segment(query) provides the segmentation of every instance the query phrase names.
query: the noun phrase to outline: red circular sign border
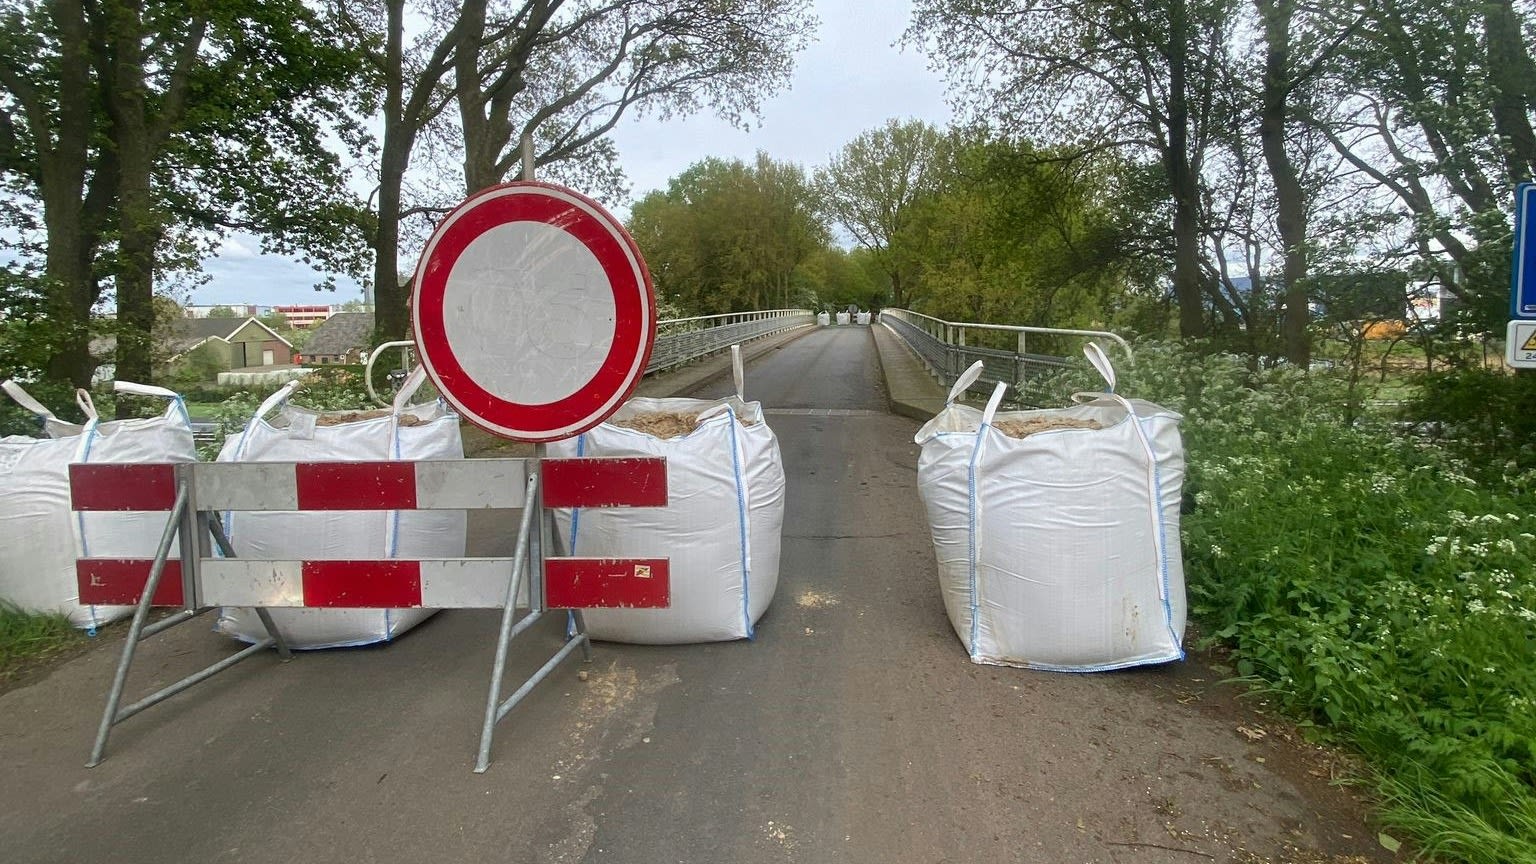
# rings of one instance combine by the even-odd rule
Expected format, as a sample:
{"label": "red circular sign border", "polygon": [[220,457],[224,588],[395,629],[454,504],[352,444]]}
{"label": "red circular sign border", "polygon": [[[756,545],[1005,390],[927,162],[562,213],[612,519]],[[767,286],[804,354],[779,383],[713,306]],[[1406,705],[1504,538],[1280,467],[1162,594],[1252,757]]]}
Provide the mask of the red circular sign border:
{"label": "red circular sign border", "polygon": [[[562,186],[535,181],[513,181],[484,189],[457,205],[439,225],[427,243],[417,267],[412,292],[413,329],[421,362],[445,399],[475,425],[499,437],[530,443],[541,443],[574,437],[602,423],[634,392],[648,364],[654,343],[657,316],[653,283],[637,245],[618,221],[593,199]],[[553,403],[530,405],[510,402],[484,390],[462,368],[446,340],[443,311],[447,282],[459,255],[476,238],[491,228],[518,221],[535,221],[568,232],[598,259],[615,297],[615,326],[613,344],[598,371],[576,392]],[[507,219],[508,211],[525,212],[531,205],[543,218]],[[625,331],[626,317],[640,317],[644,326]],[[522,428],[530,416],[547,421],[537,429]],[[632,363],[613,363],[620,349]],[[555,216],[575,217],[555,224]]]}

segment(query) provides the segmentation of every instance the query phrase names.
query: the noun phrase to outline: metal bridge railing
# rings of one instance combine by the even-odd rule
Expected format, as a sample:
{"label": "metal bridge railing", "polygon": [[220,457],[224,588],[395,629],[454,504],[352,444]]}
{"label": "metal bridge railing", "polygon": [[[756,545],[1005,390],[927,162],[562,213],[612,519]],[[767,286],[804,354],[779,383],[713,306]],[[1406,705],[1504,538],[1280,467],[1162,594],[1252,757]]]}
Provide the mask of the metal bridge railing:
{"label": "metal bridge railing", "polygon": [[814,312],[802,309],[777,310],[746,312],[658,321],[657,335],[646,373],[649,374],[677,366],[724,349],[731,345],[816,323]]}
{"label": "metal bridge railing", "polygon": [[[816,323],[814,311],[801,309],[786,309],[736,313],[657,321],[657,335],[645,373],[649,374],[677,366],[749,340]],[[402,340],[382,344],[371,352],[366,361],[364,382],[376,403],[387,406],[390,402],[373,388],[373,367],[381,355],[392,349],[402,350],[400,381],[414,362],[414,340]]]}
{"label": "metal bridge railing", "polygon": [[[1117,347],[1128,366],[1135,361],[1130,347],[1121,336],[1105,331],[951,322],[903,309],[883,309],[879,319],[912,348],[930,370],[946,387],[952,385],[963,371],[980,359],[984,364],[984,372],[970,390],[984,397],[1001,381],[1013,387],[1009,401],[1026,406],[1057,407],[1066,403],[1074,391],[1102,388],[1102,382],[1079,352],[1084,341],[1097,341],[1106,351]],[[1031,343],[1046,351],[1030,352]]]}

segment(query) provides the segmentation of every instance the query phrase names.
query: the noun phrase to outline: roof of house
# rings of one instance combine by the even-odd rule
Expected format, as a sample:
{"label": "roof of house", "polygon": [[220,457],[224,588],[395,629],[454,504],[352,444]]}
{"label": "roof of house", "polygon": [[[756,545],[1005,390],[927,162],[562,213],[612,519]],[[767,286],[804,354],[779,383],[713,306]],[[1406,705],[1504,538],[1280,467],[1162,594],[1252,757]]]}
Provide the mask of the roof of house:
{"label": "roof of house", "polygon": [[314,329],[302,352],[306,356],[343,355],[352,350],[368,346],[372,338],[373,324],[373,314],[368,312],[338,312]]}
{"label": "roof of house", "polygon": [[246,327],[255,326],[276,340],[292,348],[292,343],[253,317],[241,318],[187,318],[175,319],[169,322],[168,347],[174,356],[180,356],[213,338],[227,342]]}

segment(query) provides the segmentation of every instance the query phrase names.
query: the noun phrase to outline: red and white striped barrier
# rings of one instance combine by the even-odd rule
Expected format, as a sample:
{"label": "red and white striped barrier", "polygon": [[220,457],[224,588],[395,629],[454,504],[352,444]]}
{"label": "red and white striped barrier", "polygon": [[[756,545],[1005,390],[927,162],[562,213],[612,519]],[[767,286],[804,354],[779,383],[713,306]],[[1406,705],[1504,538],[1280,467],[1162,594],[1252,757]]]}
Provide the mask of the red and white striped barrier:
{"label": "red and white striped barrier", "polygon": [[[156,555],[153,559],[83,558],[76,561],[81,603],[137,604],[88,767],[100,763],[112,726],[269,647],[291,656],[268,608],[501,608],[502,618],[475,772],[488,768],[494,726],[552,670],[578,649],[590,660],[590,644],[580,610],[599,607],[664,608],[671,602],[668,559],[550,558],[548,507],[663,507],[667,502],[666,463],[662,458],[550,459],[537,458],[412,462],[298,463],[78,464],[69,466],[73,510],[169,512]],[[259,560],[234,557],[215,513],[238,511],[423,510],[428,509],[522,509],[515,556],[508,558],[346,560]],[[267,635],[255,644],[124,708],[120,701],[138,641],[218,606],[254,607]],[[572,610],[572,628],[563,646],[504,702],[500,691],[511,639],[554,610]],[[182,610],[150,625],[146,619],[150,606],[177,606]],[[515,608],[526,591],[530,611],[514,624]],[[212,555],[214,542],[227,556]]]}
{"label": "red and white striped barrier", "polygon": [[[222,463],[70,466],[74,510],[167,511],[177,499],[177,470],[184,470],[193,509],[204,511],[522,509],[529,462],[518,458],[429,462],[292,463]],[[512,558],[344,560],[265,560],[204,557],[197,562],[193,597],[185,596],[181,562],[171,559],[151,605],[184,607],[227,606],[346,608],[501,608]],[[669,572],[667,559],[544,558],[548,608],[653,608],[668,605]],[[550,459],[539,462],[544,507],[645,507],[666,505],[665,461],[658,458]],[[153,562],[149,559],[81,558],[77,564],[81,603],[130,604],[138,602]]]}

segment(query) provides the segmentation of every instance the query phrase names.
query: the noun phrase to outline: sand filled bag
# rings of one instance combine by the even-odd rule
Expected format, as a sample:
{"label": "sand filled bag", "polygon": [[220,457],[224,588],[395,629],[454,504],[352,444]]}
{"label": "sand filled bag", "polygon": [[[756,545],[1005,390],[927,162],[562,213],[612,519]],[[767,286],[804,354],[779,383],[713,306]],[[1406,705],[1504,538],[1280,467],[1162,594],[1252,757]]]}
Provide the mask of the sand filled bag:
{"label": "sand filled bag", "polygon": [[168,517],[164,512],[72,512],[68,467],[70,463],[134,464],[196,461],[196,453],[190,421],[181,396],[164,388],[115,381],[115,392],[167,400],[164,413],[152,418],[109,421],[100,420],[86,390],[77,391],[77,400],[86,418],[83,424],[64,423],[11,380],[0,385],[13,400],[39,417],[46,437],[9,436],[0,439],[0,549],[0,599],[27,611],[63,613],[76,628],[90,629],[131,614],[134,607],[83,605],[78,602],[77,557],[153,558]]}
{"label": "sand filled bag", "polygon": [[[404,383],[391,409],[323,412],[289,404],[298,381],[282,389],[261,406],[240,435],[231,435],[217,459],[222,462],[414,461],[463,459],[458,415],[439,401],[407,405],[426,377],[419,367]],[[457,558],[465,555],[466,521],[464,511],[416,510],[404,511],[231,512],[223,515],[237,557],[280,560],[355,560]],[[270,613],[283,638],[294,648],[313,649],[362,645],[393,639],[433,615],[434,609],[318,609],[274,608]],[[254,609],[227,607],[222,610],[216,629],[243,641],[254,642],[267,635]]]}
{"label": "sand filled bag", "polygon": [[738,395],[722,400],[632,398],[607,421],[576,439],[549,444],[551,457],[614,457],[663,456],[667,461],[668,506],[659,508],[599,508],[555,510],[556,534],[568,554],[585,557],[654,557],[670,559],[671,606],[666,609],[592,609],[585,612],[586,627],[594,639],[647,644],[695,643],[751,638],[777,588],[784,509],[785,478],[779,445],[758,403],[743,401],[738,367]]}
{"label": "sand filled bag", "polygon": [[1185,468],[1178,414],[1146,401],[1123,398],[1113,393],[1113,369],[1094,345],[1089,356],[1110,384],[1110,393],[1078,394],[1078,404],[1060,409],[998,413],[1003,384],[983,412],[954,402],[980,372],[978,363],[950,394],[950,405],[917,432],[919,488],[928,515],[945,605],[953,627],[975,662],[1063,671],[1098,671],[1181,659],[1187,609],[1180,546],[1179,508]]}

